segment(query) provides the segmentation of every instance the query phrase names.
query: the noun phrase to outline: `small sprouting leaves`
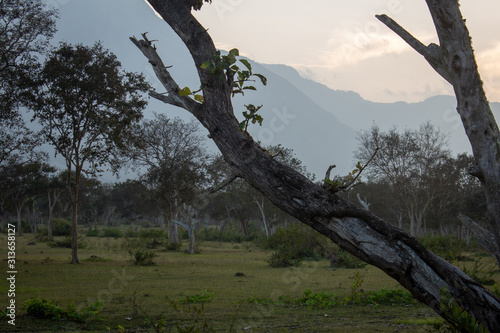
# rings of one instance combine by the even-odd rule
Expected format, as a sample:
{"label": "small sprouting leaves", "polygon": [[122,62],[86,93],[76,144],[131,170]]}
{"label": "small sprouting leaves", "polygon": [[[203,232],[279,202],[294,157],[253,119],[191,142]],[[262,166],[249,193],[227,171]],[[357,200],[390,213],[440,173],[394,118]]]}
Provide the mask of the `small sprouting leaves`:
{"label": "small sprouting leaves", "polygon": [[261,74],[253,73],[251,63],[245,59],[239,59],[239,63],[243,65],[244,71],[235,63],[238,61],[239,51],[238,49],[231,49],[227,55],[221,55],[220,51],[216,51],[212,59],[202,64],[200,68],[204,70],[209,70],[212,75],[216,76],[221,80],[224,76],[232,86],[232,95],[239,94],[239,93],[244,94],[244,90],[256,90],[255,86],[246,86],[247,81],[252,81],[250,77],[255,76],[259,78],[263,85],[267,85],[267,79]]}
{"label": "small sprouting leaves", "polygon": [[[231,91],[233,98],[236,94],[240,94],[244,95],[244,90],[258,90],[254,85],[246,85],[248,81],[252,81],[253,76],[258,77],[263,85],[267,85],[267,78],[261,74],[253,73],[252,66],[250,62],[246,59],[237,59],[239,56],[239,50],[234,48],[229,51],[227,55],[221,55],[220,51],[216,51],[211,60],[204,63],[199,67],[203,70],[208,70],[214,76],[220,79],[225,79],[231,86]],[[247,133],[249,123],[262,125],[263,117],[257,113],[262,106],[263,105],[257,107],[252,104],[244,106],[248,109],[243,112],[244,120],[239,123],[239,129],[243,132]],[[185,87],[182,91],[184,92]]]}
{"label": "small sprouting leaves", "polygon": [[211,63],[212,62],[208,61],[204,63],[199,67],[204,70],[210,67]]}
{"label": "small sprouting leaves", "polygon": [[188,96],[193,95],[194,100],[200,103],[204,103],[204,99],[202,95],[201,94],[197,94],[201,89],[197,91],[192,92],[189,87],[184,87],[183,89],[179,90],[178,94],[181,96]]}
{"label": "small sprouting leaves", "polygon": [[204,101],[204,100],[203,96],[199,94],[195,94],[194,97],[195,100],[201,103],[205,102]]}
{"label": "small sprouting leaves", "polygon": [[240,121],[238,128],[239,126],[240,131],[244,132],[245,130],[246,122],[245,120],[241,122]]}
{"label": "small sprouting leaves", "polygon": [[330,191],[335,192],[333,193],[340,191],[339,188],[344,183],[340,180],[335,178],[334,180],[326,178],[328,179],[323,179],[324,184],[323,187]]}
{"label": "small sprouting leaves", "polygon": [[364,166],[361,162],[356,163],[356,168],[351,171],[347,176],[341,177],[335,177],[333,180],[329,178],[330,170],[336,166],[331,166],[328,170],[325,179],[323,179],[323,188],[334,193],[342,191],[347,192],[359,183],[356,182],[360,176],[363,171],[373,159],[377,151],[373,155]]}
{"label": "small sprouting leaves", "polygon": [[187,96],[191,95],[191,91],[189,87],[185,87],[179,91],[179,95],[182,96]]}
{"label": "small sprouting leaves", "polygon": [[267,85],[267,78],[264,76],[260,74],[253,74],[253,75],[258,77],[261,81],[263,85]]}
{"label": "small sprouting leaves", "polygon": [[247,68],[249,72],[252,72],[252,68],[251,65],[248,60],[244,59],[240,59],[240,62]]}
{"label": "small sprouting leaves", "polygon": [[263,121],[263,117],[260,115],[256,113],[261,109],[262,105],[257,107],[253,104],[245,105],[245,107],[248,109],[242,113],[245,119],[241,122],[239,124],[239,128],[242,132],[246,132],[247,134],[247,129],[250,122],[253,124],[257,123],[261,126]]}

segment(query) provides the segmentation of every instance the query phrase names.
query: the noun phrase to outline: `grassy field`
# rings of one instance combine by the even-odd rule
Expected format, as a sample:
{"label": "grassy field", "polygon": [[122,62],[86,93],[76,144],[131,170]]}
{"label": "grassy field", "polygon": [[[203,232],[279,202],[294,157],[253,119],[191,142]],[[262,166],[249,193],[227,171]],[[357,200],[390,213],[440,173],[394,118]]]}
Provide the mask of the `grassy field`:
{"label": "grassy field", "polygon": [[[270,268],[264,260],[272,253],[258,248],[250,243],[203,243],[199,255],[188,255],[183,252],[158,251],[154,266],[136,266],[131,261],[131,257],[122,245],[123,239],[101,238],[85,238],[86,247],[79,252],[81,265],[70,265],[70,249],[49,247],[47,243],[35,241],[33,234],[17,237],[16,260],[16,326],[9,325],[4,317],[0,323],[0,331],[19,332],[39,331],[154,332],[153,323],[165,323],[165,331],[178,332],[172,326],[190,323],[199,327],[192,332],[212,330],[218,332],[293,332],[428,332],[433,330],[432,324],[441,322],[431,310],[419,304],[391,306],[387,305],[344,305],[331,308],[310,310],[303,306],[270,304],[265,305],[247,302],[249,298],[278,300],[278,296],[300,297],[308,289],[315,293],[331,293],[347,297],[352,291],[352,285],[362,277],[362,290],[401,289],[396,283],[372,265],[359,269],[331,269],[328,261],[306,261],[299,268]],[[29,317],[23,307],[25,300],[36,297],[45,298],[65,308],[71,303],[79,310],[98,300],[104,301],[98,318],[82,322],[67,320],[45,320]],[[2,249],[1,255],[0,303],[4,309],[9,302],[8,291],[6,249]],[[204,303],[185,304],[186,296],[195,301],[209,295],[211,300]],[[1,233],[0,242],[6,248],[7,236]],[[91,256],[99,256],[103,261],[90,261]],[[499,281],[498,271],[493,278]]]}

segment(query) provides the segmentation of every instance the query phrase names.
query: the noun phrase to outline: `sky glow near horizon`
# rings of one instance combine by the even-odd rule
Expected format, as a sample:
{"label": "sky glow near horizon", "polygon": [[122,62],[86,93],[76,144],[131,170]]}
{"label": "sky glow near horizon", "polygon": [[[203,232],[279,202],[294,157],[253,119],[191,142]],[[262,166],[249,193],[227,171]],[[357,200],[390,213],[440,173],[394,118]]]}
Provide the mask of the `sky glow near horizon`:
{"label": "sky glow near horizon", "polygon": [[[350,90],[360,93],[363,98],[377,102],[394,102],[398,101],[417,102],[438,94],[453,95],[452,87],[435,72],[421,56],[384,25],[375,18],[375,14],[386,14],[395,20],[424,44],[437,43],[435,28],[424,0],[360,0],[353,2],[322,0],[307,3],[296,0],[214,0],[212,4],[203,6],[202,10],[194,14],[209,32],[218,48],[225,49],[238,48],[242,54],[258,62],[289,65],[297,69],[303,76],[324,84],[333,89]],[[469,1],[461,0],[461,9],[472,37],[476,57],[489,101],[500,101],[500,35],[500,22],[497,17],[500,7],[500,1],[495,0]]]}

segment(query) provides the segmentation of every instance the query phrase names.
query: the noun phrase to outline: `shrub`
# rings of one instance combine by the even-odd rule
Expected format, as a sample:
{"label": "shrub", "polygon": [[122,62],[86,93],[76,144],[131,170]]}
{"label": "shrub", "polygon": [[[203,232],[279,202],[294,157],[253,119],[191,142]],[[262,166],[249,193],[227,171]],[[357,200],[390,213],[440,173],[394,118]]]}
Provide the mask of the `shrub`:
{"label": "shrub", "polygon": [[[68,236],[63,239],[59,240],[53,240],[49,241],[48,245],[51,247],[70,248],[72,247],[72,240],[71,236]],[[84,248],[86,247],[86,243],[81,235],[78,238],[78,248]]]}
{"label": "shrub", "polygon": [[334,267],[353,268],[362,268],[366,266],[367,264],[361,260],[347,252],[347,251],[340,249],[336,251],[335,256],[335,261],[333,265]]}
{"label": "shrub", "polygon": [[[304,290],[304,296],[295,300],[295,304],[303,306],[310,310],[317,309],[326,309],[334,307],[337,303],[337,296],[333,294],[325,293],[314,293],[309,289]],[[286,303],[286,298],[282,298],[279,300]]]}
{"label": "shrub", "polygon": [[338,306],[342,306],[354,304],[363,305],[380,305],[403,306],[418,303],[407,290],[395,289],[397,290],[387,289],[383,289],[379,291],[371,291],[365,292],[357,287],[350,296],[343,298],[335,294],[325,292],[313,293],[310,289],[306,289],[301,297],[292,297],[285,295],[279,296],[278,301],[267,298],[250,297],[246,300],[250,303],[262,305],[278,305],[298,307],[297,306],[303,307],[309,310],[330,309]]}
{"label": "shrub", "polygon": [[128,238],[132,238],[139,237],[139,231],[136,231],[131,228],[129,228],[125,231],[124,236],[124,237]]}
{"label": "shrub", "polygon": [[123,237],[123,234],[119,229],[115,228],[108,228],[103,230],[103,237],[115,238],[119,238]]}
{"label": "shrub", "polygon": [[494,264],[488,265],[483,263],[478,259],[474,259],[474,266],[470,269],[465,266],[459,267],[464,273],[468,275],[473,279],[480,284],[485,285],[494,285],[496,281],[491,278],[495,273],[497,268]]}
{"label": "shrub", "polygon": [[[215,295],[205,289],[199,294],[187,297],[188,300],[176,300],[166,297],[167,303],[167,308],[158,310],[162,312],[158,315],[150,312],[137,303],[135,295],[131,298],[135,309],[146,317],[145,323],[149,326],[156,332],[170,332],[174,331],[179,333],[186,332],[215,332],[213,325],[214,318],[205,313],[205,303],[210,303]],[[228,323],[228,327],[223,331],[232,332],[236,332],[235,323],[237,316],[236,314],[232,321]],[[119,325],[119,329],[124,332],[127,330]],[[200,305],[192,303],[202,303]]]}
{"label": "shrub", "polygon": [[271,268],[278,268],[293,267],[291,266],[297,267],[301,265],[301,259],[296,257],[293,252],[285,248],[281,248],[275,252],[266,260]]}
{"label": "shrub", "polygon": [[129,250],[129,254],[132,256],[134,264],[143,266],[154,265],[153,259],[157,256],[156,252],[154,251],[142,248],[136,248],[138,249]]}
{"label": "shrub", "polygon": [[70,304],[64,309],[49,300],[36,297],[25,301],[24,309],[26,310],[28,316],[38,319],[61,320],[70,320],[78,322],[85,322],[93,318],[97,318],[103,304],[103,302],[99,300],[78,311],[74,305]]}
{"label": "shrub", "polygon": [[140,230],[139,235],[141,242],[143,246],[152,249],[154,249],[160,246],[164,243],[164,239],[166,236],[164,231],[160,229],[144,229]]}
{"label": "shrub", "polygon": [[465,259],[462,255],[462,251],[466,248],[466,242],[453,236],[436,236],[434,237],[427,237],[420,239],[420,242],[427,248],[439,256],[443,258],[448,261],[451,261]]}
{"label": "shrub", "polygon": [[371,304],[394,305],[408,305],[417,303],[413,297],[410,292],[404,289],[389,289],[383,288],[379,291],[370,291],[366,292],[363,298],[363,303]]}
{"label": "shrub", "polygon": [[200,304],[210,303],[213,299],[215,295],[213,292],[210,292],[206,289],[205,289],[201,291],[201,293],[190,296],[186,296],[185,302],[188,303],[202,303]]}
{"label": "shrub", "polygon": [[48,236],[48,228],[45,226],[41,226],[37,228],[37,232],[35,238],[37,240],[43,242],[49,241],[50,240]]}
{"label": "shrub", "polygon": [[67,219],[58,219],[56,218],[52,220],[52,235],[55,236],[71,236],[72,228],[72,223]]}
{"label": "shrub", "polygon": [[98,237],[99,235],[99,230],[88,230],[86,233],[86,237]]}
{"label": "shrub", "polygon": [[482,327],[481,323],[476,320],[476,318],[458,304],[446,288],[441,290],[441,302],[440,300],[441,309],[448,317],[447,323],[445,325],[450,331],[471,332],[479,332],[477,333],[489,332]]}
{"label": "shrub", "polygon": [[328,251],[327,246],[331,242],[317,232],[305,226],[297,224],[287,228],[280,228],[264,242],[264,248],[277,250],[284,249],[289,252],[292,258],[298,258],[302,259],[309,258],[318,259],[325,255]]}
{"label": "shrub", "polygon": [[182,243],[180,242],[169,242],[167,239],[165,242],[165,250],[170,251],[180,251],[181,247],[182,247]]}
{"label": "shrub", "polygon": [[43,299],[36,297],[38,298],[29,299],[25,301],[25,304],[27,315],[39,319],[61,319],[63,314],[63,310],[57,305],[53,304],[50,300]]}
{"label": "shrub", "polygon": [[500,298],[500,287],[495,283],[493,287],[493,292],[496,296]]}

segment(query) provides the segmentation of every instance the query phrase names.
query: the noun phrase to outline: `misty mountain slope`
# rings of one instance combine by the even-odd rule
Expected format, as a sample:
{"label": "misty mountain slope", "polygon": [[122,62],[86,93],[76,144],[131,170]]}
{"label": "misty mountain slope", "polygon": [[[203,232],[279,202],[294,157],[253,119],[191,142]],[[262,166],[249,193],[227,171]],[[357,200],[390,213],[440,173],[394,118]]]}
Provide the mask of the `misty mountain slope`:
{"label": "misty mountain slope", "polygon": [[[470,152],[470,144],[464,130],[459,116],[456,110],[456,100],[454,96],[435,96],[418,103],[397,102],[393,103],[377,103],[364,100],[358,93],[331,89],[320,83],[304,78],[293,68],[283,65],[266,65],[264,66],[290,82],[324,109],[333,114],[343,123],[353,128],[357,131],[369,129],[374,124],[385,130],[395,126],[401,129],[408,128],[414,129],[428,120],[449,136],[450,147],[455,153],[462,152]],[[490,103],[498,123],[500,116],[500,103]]]}
{"label": "misty mountain slope", "polygon": [[352,156],[356,145],[354,129],[341,123],[332,113],[327,112],[290,82],[259,64],[251,61],[254,73],[263,74],[268,80],[267,86],[263,86],[260,82],[252,82],[258,91],[247,91],[244,96],[235,97],[233,101],[235,115],[242,121],[242,113],[245,109],[244,104],[264,105],[259,112],[263,116],[264,120],[261,127],[256,124],[250,124],[249,131],[255,140],[260,141],[263,146],[281,144],[288,148],[292,148],[298,157],[308,169],[319,177],[323,176],[329,165],[336,164],[337,168],[334,173],[345,174],[353,165]]}

